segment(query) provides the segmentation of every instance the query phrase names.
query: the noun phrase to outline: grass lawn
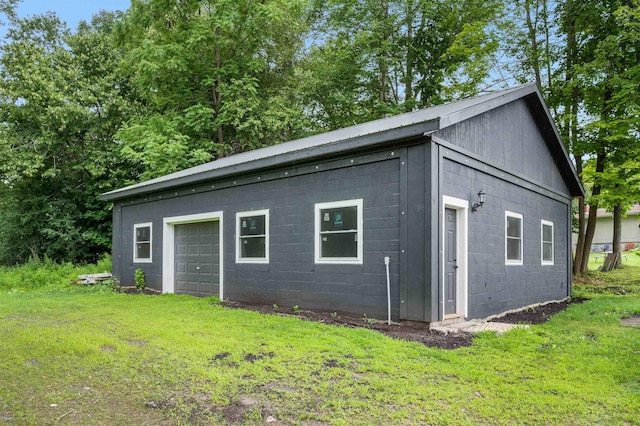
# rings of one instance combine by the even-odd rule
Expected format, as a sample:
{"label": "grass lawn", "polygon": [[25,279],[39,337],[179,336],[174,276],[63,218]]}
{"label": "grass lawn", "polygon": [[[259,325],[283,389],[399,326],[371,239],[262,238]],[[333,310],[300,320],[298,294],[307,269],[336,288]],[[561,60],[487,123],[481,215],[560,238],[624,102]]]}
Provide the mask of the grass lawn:
{"label": "grass lawn", "polygon": [[[622,262],[623,266],[635,266],[640,267],[640,250],[636,250],[632,251],[622,252]],[[604,259],[604,253],[591,253],[589,259],[588,268],[591,270],[596,270],[603,265]]]}
{"label": "grass lawn", "polygon": [[[476,337],[471,347],[448,351],[392,339],[371,330],[329,326],[292,318],[224,308],[204,299],[174,295],[154,296],[116,294],[103,287],[52,287],[24,292],[0,292],[0,424],[264,424],[270,416],[281,424],[421,424],[640,424],[640,328],[621,327],[619,319],[640,314],[640,294],[613,295],[593,293],[585,282],[577,287],[579,292],[593,296],[593,300],[573,305],[544,324],[499,335],[488,333]],[[640,268],[627,268],[626,275],[640,277]]]}

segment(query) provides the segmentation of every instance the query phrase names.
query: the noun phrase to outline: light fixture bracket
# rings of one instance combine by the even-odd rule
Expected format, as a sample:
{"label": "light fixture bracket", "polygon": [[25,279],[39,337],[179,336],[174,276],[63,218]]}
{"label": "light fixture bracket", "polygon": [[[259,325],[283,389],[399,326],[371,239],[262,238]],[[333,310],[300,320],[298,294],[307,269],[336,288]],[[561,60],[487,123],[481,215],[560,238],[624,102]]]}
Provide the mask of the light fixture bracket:
{"label": "light fixture bracket", "polygon": [[477,192],[478,198],[478,202],[473,203],[472,208],[472,212],[477,212],[479,208],[481,208],[484,204],[486,200],[486,194],[483,190],[482,187],[478,193]]}

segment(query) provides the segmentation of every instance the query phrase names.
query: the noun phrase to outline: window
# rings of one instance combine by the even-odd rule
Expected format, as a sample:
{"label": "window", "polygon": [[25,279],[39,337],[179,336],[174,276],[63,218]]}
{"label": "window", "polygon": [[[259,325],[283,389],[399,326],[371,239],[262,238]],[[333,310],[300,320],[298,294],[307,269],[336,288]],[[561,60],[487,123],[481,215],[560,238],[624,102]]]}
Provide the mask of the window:
{"label": "window", "polygon": [[510,264],[523,265],[523,216],[520,214],[507,211],[505,213],[505,238],[505,246],[506,264]]}
{"label": "window", "polygon": [[541,263],[544,265],[554,265],[554,241],[553,222],[542,220],[541,223]]}
{"label": "window", "polygon": [[145,263],[152,263],[152,254],[151,250],[152,244],[152,223],[134,224],[134,262]]}
{"label": "window", "polygon": [[363,226],[362,199],[315,204],[315,263],[345,263],[362,264],[363,254],[362,234]]}
{"label": "window", "polygon": [[269,263],[269,210],[257,210],[259,211],[240,212],[236,213],[236,233],[237,237],[236,246],[236,263]]}

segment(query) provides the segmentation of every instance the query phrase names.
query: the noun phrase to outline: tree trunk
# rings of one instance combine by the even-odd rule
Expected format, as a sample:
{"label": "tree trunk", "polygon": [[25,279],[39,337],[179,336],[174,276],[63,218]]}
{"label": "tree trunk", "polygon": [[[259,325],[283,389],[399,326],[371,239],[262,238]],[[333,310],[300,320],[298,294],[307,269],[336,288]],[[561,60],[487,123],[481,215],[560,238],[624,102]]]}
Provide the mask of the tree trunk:
{"label": "tree trunk", "polygon": [[526,14],[526,22],[531,50],[532,67],[534,71],[536,82],[538,87],[542,87],[540,68],[539,53],[537,38],[537,31],[533,24],[531,17],[531,6],[529,1],[525,1],[524,5]]}
{"label": "tree trunk", "polygon": [[[575,160],[576,170],[579,178],[582,178],[583,166],[581,153],[577,150],[578,134],[578,113],[579,91],[577,85],[573,84],[572,90],[566,106],[565,121],[565,131],[567,135],[569,145],[568,150],[572,153]],[[578,52],[577,48],[575,26],[575,20],[572,14],[566,14],[567,19],[566,23],[567,31],[566,63],[567,65],[566,77],[566,82],[570,84],[574,82],[575,77],[574,72],[574,66]],[[585,199],[581,196],[578,201],[578,236],[576,246],[575,257],[573,267],[573,274],[577,276],[581,275],[581,271],[585,250]],[[585,251],[590,252],[590,248]]]}
{"label": "tree trunk", "polygon": [[412,1],[408,1],[407,4],[406,18],[407,32],[406,52],[405,79],[404,84],[405,82],[405,105],[413,105],[413,71],[414,63],[413,65],[415,54],[413,44],[413,16],[414,10]]}
{"label": "tree trunk", "polygon": [[[580,268],[582,264],[584,242],[585,240],[585,204],[584,197],[580,197],[578,201],[578,236],[576,246],[575,257],[573,267],[573,275],[580,275]],[[576,158],[576,168],[579,177],[582,173],[582,159],[581,156]]]}
{"label": "tree trunk", "polygon": [[618,255],[616,259],[616,263],[613,267],[618,268],[622,267],[621,260],[621,239],[622,217],[622,213],[623,213],[621,204],[617,204],[613,210],[613,239],[612,243],[613,249],[613,253]]}
{"label": "tree trunk", "polygon": [[379,99],[381,104],[386,105],[388,102],[388,58],[387,45],[390,35],[387,28],[389,13],[389,6],[387,1],[382,1],[381,5],[382,9],[382,25],[383,29],[382,34],[382,47],[379,52],[380,82],[380,88]]}
{"label": "tree trunk", "polygon": [[550,45],[551,41],[550,32],[549,13],[548,9],[547,0],[543,0],[543,14],[545,33],[545,61],[547,69],[547,83],[551,88],[552,84],[552,77],[551,60]]}
{"label": "tree trunk", "polygon": [[[586,273],[588,269],[588,263],[592,241],[595,232],[598,203],[589,204],[590,207],[582,253],[581,263],[579,272],[582,274]],[[605,155],[604,149],[601,149],[596,158],[596,174],[602,173],[604,169]],[[601,191],[600,183],[595,182],[592,191],[592,196],[599,195]]]}
{"label": "tree trunk", "polygon": [[[216,70],[218,75],[215,80],[212,90],[213,104],[216,117],[220,115],[221,111],[221,106],[220,79],[219,75],[221,71],[221,55],[220,48],[218,44],[216,44],[215,50]],[[218,124],[217,128],[217,132],[216,139],[220,147],[222,147],[224,142],[223,131],[222,125]],[[215,31],[217,39],[219,38],[221,32],[218,26]],[[218,157],[221,153],[224,157],[224,152],[220,153],[218,150]]]}

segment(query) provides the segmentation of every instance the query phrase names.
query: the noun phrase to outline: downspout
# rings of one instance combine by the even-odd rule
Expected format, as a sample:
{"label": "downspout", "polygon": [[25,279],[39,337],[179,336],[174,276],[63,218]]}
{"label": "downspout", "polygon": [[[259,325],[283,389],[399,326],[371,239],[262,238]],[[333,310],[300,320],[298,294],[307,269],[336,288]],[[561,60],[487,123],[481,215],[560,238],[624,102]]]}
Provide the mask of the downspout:
{"label": "downspout", "polygon": [[388,325],[391,325],[391,304],[390,283],[390,278],[389,267],[391,258],[387,255],[384,259],[386,270],[387,287],[388,317]]}

